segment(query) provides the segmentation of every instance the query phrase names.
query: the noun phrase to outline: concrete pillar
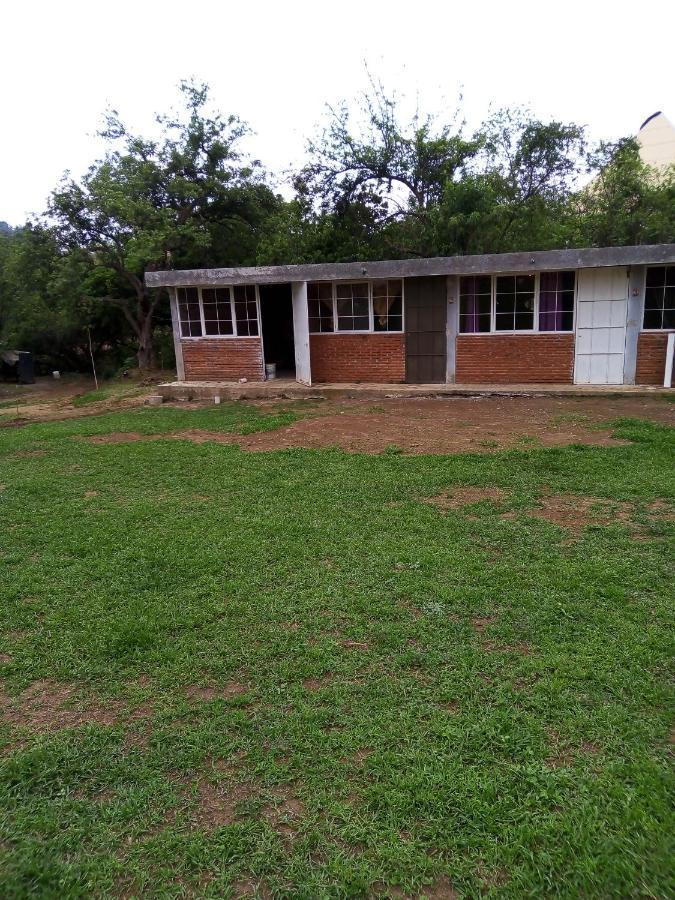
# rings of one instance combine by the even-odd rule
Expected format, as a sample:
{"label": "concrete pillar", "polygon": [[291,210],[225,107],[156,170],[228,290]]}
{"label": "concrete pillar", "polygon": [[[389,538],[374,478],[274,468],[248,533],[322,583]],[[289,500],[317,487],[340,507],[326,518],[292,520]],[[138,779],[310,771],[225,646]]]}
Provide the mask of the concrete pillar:
{"label": "concrete pillar", "polygon": [[629,272],[627,314],[623,384],[635,385],[638,342],[643,320],[644,304],[645,266],[631,266]]}

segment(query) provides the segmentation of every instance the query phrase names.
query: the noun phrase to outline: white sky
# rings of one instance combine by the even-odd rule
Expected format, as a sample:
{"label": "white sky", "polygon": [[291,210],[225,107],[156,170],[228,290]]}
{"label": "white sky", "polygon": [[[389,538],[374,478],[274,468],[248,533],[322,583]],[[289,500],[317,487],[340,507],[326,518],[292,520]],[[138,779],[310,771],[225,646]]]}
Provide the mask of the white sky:
{"label": "white sky", "polygon": [[636,132],[644,118],[660,108],[673,120],[675,110],[673,52],[674,3],[663,0],[566,0],[565,4],[542,0],[438,0],[344,0],[330,4],[316,0],[259,0],[255,2],[148,0],[87,0],[27,0],[4,4],[0,22],[0,136],[0,219],[19,225],[29,213],[39,213],[65,168],[79,176],[101,153],[102,145],[94,136],[109,103],[138,131],[151,132],[154,112],[166,110],[176,102],[178,80],[191,77],[210,83],[217,107],[246,119],[257,132],[248,149],[276,172],[303,160],[305,139],[321,120],[325,103],[353,97],[367,85],[364,64],[388,87],[413,99],[419,94],[421,109],[443,113],[463,90],[465,113],[472,127],[482,121],[489,107],[528,105],[536,115],[587,124],[591,137],[612,139]]}

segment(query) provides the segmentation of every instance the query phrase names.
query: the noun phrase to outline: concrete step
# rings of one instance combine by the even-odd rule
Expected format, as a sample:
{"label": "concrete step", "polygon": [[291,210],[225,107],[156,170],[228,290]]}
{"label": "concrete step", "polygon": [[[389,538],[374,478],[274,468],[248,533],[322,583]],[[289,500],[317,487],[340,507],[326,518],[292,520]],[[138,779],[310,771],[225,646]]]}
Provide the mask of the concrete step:
{"label": "concrete step", "polygon": [[541,384],[497,385],[407,384],[319,384],[307,386],[289,379],[275,379],[262,382],[173,382],[157,385],[157,392],[166,401],[186,400],[212,400],[218,396],[222,401],[233,400],[259,400],[368,399],[444,398],[474,396],[551,396],[558,397],[581,396],[617,397],[626,395],[651,397],[661,394],[673,394],[675,389],[638,385],[559,385]]}

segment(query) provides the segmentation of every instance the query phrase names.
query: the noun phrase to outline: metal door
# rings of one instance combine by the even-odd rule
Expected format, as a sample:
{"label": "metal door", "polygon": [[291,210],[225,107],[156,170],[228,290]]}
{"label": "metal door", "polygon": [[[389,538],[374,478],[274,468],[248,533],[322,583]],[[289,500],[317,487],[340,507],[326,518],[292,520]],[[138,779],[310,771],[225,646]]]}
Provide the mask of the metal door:
{"label": "metal door", "polygon": [[447,320],[447,293],[446,278],[442,276],[407,278],[405,284],[406,379],[407,383],[442,383],[446,382],[447,340],[446,330]]}
{"label": "metal door", "polygon": [[625,266],[579,270],[578,277],[575,358],[575,384],[622,384],[624,379],[624,365],[628,296],[628,280]]}

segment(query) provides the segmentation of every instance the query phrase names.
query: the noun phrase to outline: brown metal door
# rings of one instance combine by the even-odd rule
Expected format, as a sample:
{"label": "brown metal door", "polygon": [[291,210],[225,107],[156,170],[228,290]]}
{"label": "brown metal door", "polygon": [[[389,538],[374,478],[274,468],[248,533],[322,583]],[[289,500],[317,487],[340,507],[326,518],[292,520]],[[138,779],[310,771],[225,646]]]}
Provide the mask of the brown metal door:
{"label": "brown metal door", "polygon": [[447,311],[447,301],[446,278],[442,276],[407,278],[405,284],[406,377],[407,383],[444,383],[446,379],[446,365],[447,343],[446,333]]}

